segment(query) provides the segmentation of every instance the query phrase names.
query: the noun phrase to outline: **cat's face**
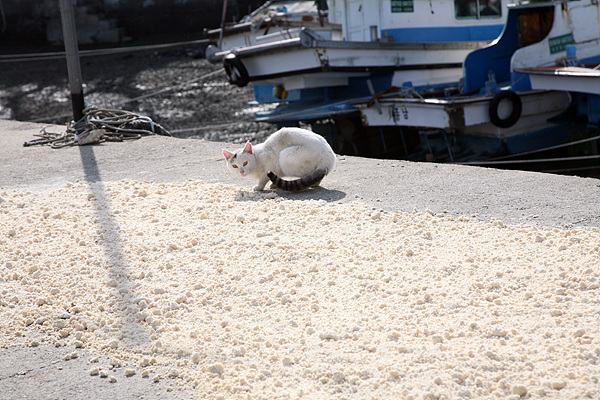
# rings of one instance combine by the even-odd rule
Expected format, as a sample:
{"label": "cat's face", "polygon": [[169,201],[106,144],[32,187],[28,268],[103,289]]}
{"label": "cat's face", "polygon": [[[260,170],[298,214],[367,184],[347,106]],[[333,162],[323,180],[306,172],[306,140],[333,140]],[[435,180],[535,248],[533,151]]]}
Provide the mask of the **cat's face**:
{"label": "cat's face", "polygon": [[252,145],[248,142],[243,149],[233,153],[227,150],[223,150],[223,154],[227,162],[228,167],[231,173],[238,176],[246,176],[254,171],[256,167],[256,159],[252,151]]}

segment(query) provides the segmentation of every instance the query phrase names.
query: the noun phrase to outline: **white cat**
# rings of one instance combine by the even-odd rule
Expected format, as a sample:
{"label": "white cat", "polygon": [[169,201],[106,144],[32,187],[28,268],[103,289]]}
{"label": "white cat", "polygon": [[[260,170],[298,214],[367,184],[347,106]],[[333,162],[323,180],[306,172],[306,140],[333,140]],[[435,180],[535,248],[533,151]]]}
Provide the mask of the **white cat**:
{"label": "white cat", "polygon": [[[269,180],[272,181],[271,189],[275,187],[289,191],[296,191],[319,185],[322,179],[333,169],[336,160],[334,152],[323,137],[308,130],[293,128],[283,128],[272,134],[264,143],[253,146],[248,141],[243,149],[233,152],[222,150],[229,169],[234,175],[254,178],[258,180],[258,185],[254,187],[254,191],[262,191]],[[300,179],[290,180],[285,180],[280,177],[295,177]]]}

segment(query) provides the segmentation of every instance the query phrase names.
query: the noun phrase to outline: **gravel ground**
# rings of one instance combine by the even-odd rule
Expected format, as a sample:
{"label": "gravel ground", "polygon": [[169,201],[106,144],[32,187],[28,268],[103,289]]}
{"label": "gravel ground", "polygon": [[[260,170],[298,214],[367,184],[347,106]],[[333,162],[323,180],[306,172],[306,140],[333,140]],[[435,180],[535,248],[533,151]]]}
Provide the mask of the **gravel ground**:
{"label": "gravel ground", "polygon": [[22,147],[41,124],[0,121],[0,300],[0,385],[3,399],[59,398],[176,399],[242,399],[487,398],[530,399],[598,398],[598,388],[598,242],[598,202],[598,180],[525,172],[342,156],[320,189],[293,194],[249,191],[255,182],[228,174],[220,152],[225,143],[154,136],[135,141],[53,150],[43,146]]}
{"label": "gravel ground", "polygon": [[[280,196],[275,191],[249,192],[238,186],[192,180],[170,183],[123,180],[69,183],[62,188],[34,193],[8,191],[0,197],[0,348],[54,346],[66,349],[64,361],[80,360],[81,366],[56,361],[77,378],[96,387],[116,385],[137,377],[175,389],[175,383],[199,399],[460,399],[575,399],[599,397],[597,316],[600,311],[599,230],[558,229],[506,224],[499,220],[484,222],[430,212],[384,212],[358,201],[344,203],[313,199],[299,201]],[[93,359],[87,353],[104,355]]]}
{"label": "gravel ground", "polygon": [[[151,52],[135,52],[131,54],[81,58],[85,102],[98,107],[122,109],[148,116],[179,137],[195,137],[211,140],[242,142],[249,139],[261,140],[275,130],[273,126],[253,122],[254,108],[247,103],[253,100],[252,87],[239,88],[228,83],[226,76],[219,65],[212,65],[203,58],[203,47],[196,46]],[[0,63],[0,119],[45,122],[63,125],[72,118],[67,69],[65,60],[49,60],[23,63]],[[22,49],[21,53],[31,52],[35,49]],[[55,48],[47,51],[60,51]]]}

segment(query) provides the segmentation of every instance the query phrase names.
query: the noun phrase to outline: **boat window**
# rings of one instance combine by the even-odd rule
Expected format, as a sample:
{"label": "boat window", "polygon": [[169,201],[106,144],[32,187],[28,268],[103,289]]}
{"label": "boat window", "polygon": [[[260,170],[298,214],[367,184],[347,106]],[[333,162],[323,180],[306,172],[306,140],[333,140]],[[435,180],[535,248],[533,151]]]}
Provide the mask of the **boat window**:
{"label": "boat window", "polygon": [[454,0],[455,8],[455,15],[457,19],[470,19],[493,18],[497,18],[501,17],[501,0]]}
{"label": "boat window", "polygon": [[553,25],[554,17],[554,6],[535,8],[530,12],[520,14],[518,18],[518,34],[519,46],[522,47],[537,43],[544,39],[550,32]]}

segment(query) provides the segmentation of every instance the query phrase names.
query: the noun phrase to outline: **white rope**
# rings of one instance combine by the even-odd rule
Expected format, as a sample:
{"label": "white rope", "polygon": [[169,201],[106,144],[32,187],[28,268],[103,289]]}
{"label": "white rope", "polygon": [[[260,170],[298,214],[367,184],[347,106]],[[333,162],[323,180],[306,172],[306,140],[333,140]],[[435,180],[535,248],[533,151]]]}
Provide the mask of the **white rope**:
{"label": "white rope", "polygon": [[68,146],[83,145],[99,143],[106,141],[120,141],[136,139],[146,136],[155,134],[171,136],[169,132],[158,124],[153,122],[149,117],[137,115],[128,111],[87,107],[83,112],[83,118],[67,127],[66,131],[57,133],[48,132],[44,126],[38,135],[34,135],[40,138],[24,143],[24,146],[28,146],[48,144],[53,148],[60,148]]}

